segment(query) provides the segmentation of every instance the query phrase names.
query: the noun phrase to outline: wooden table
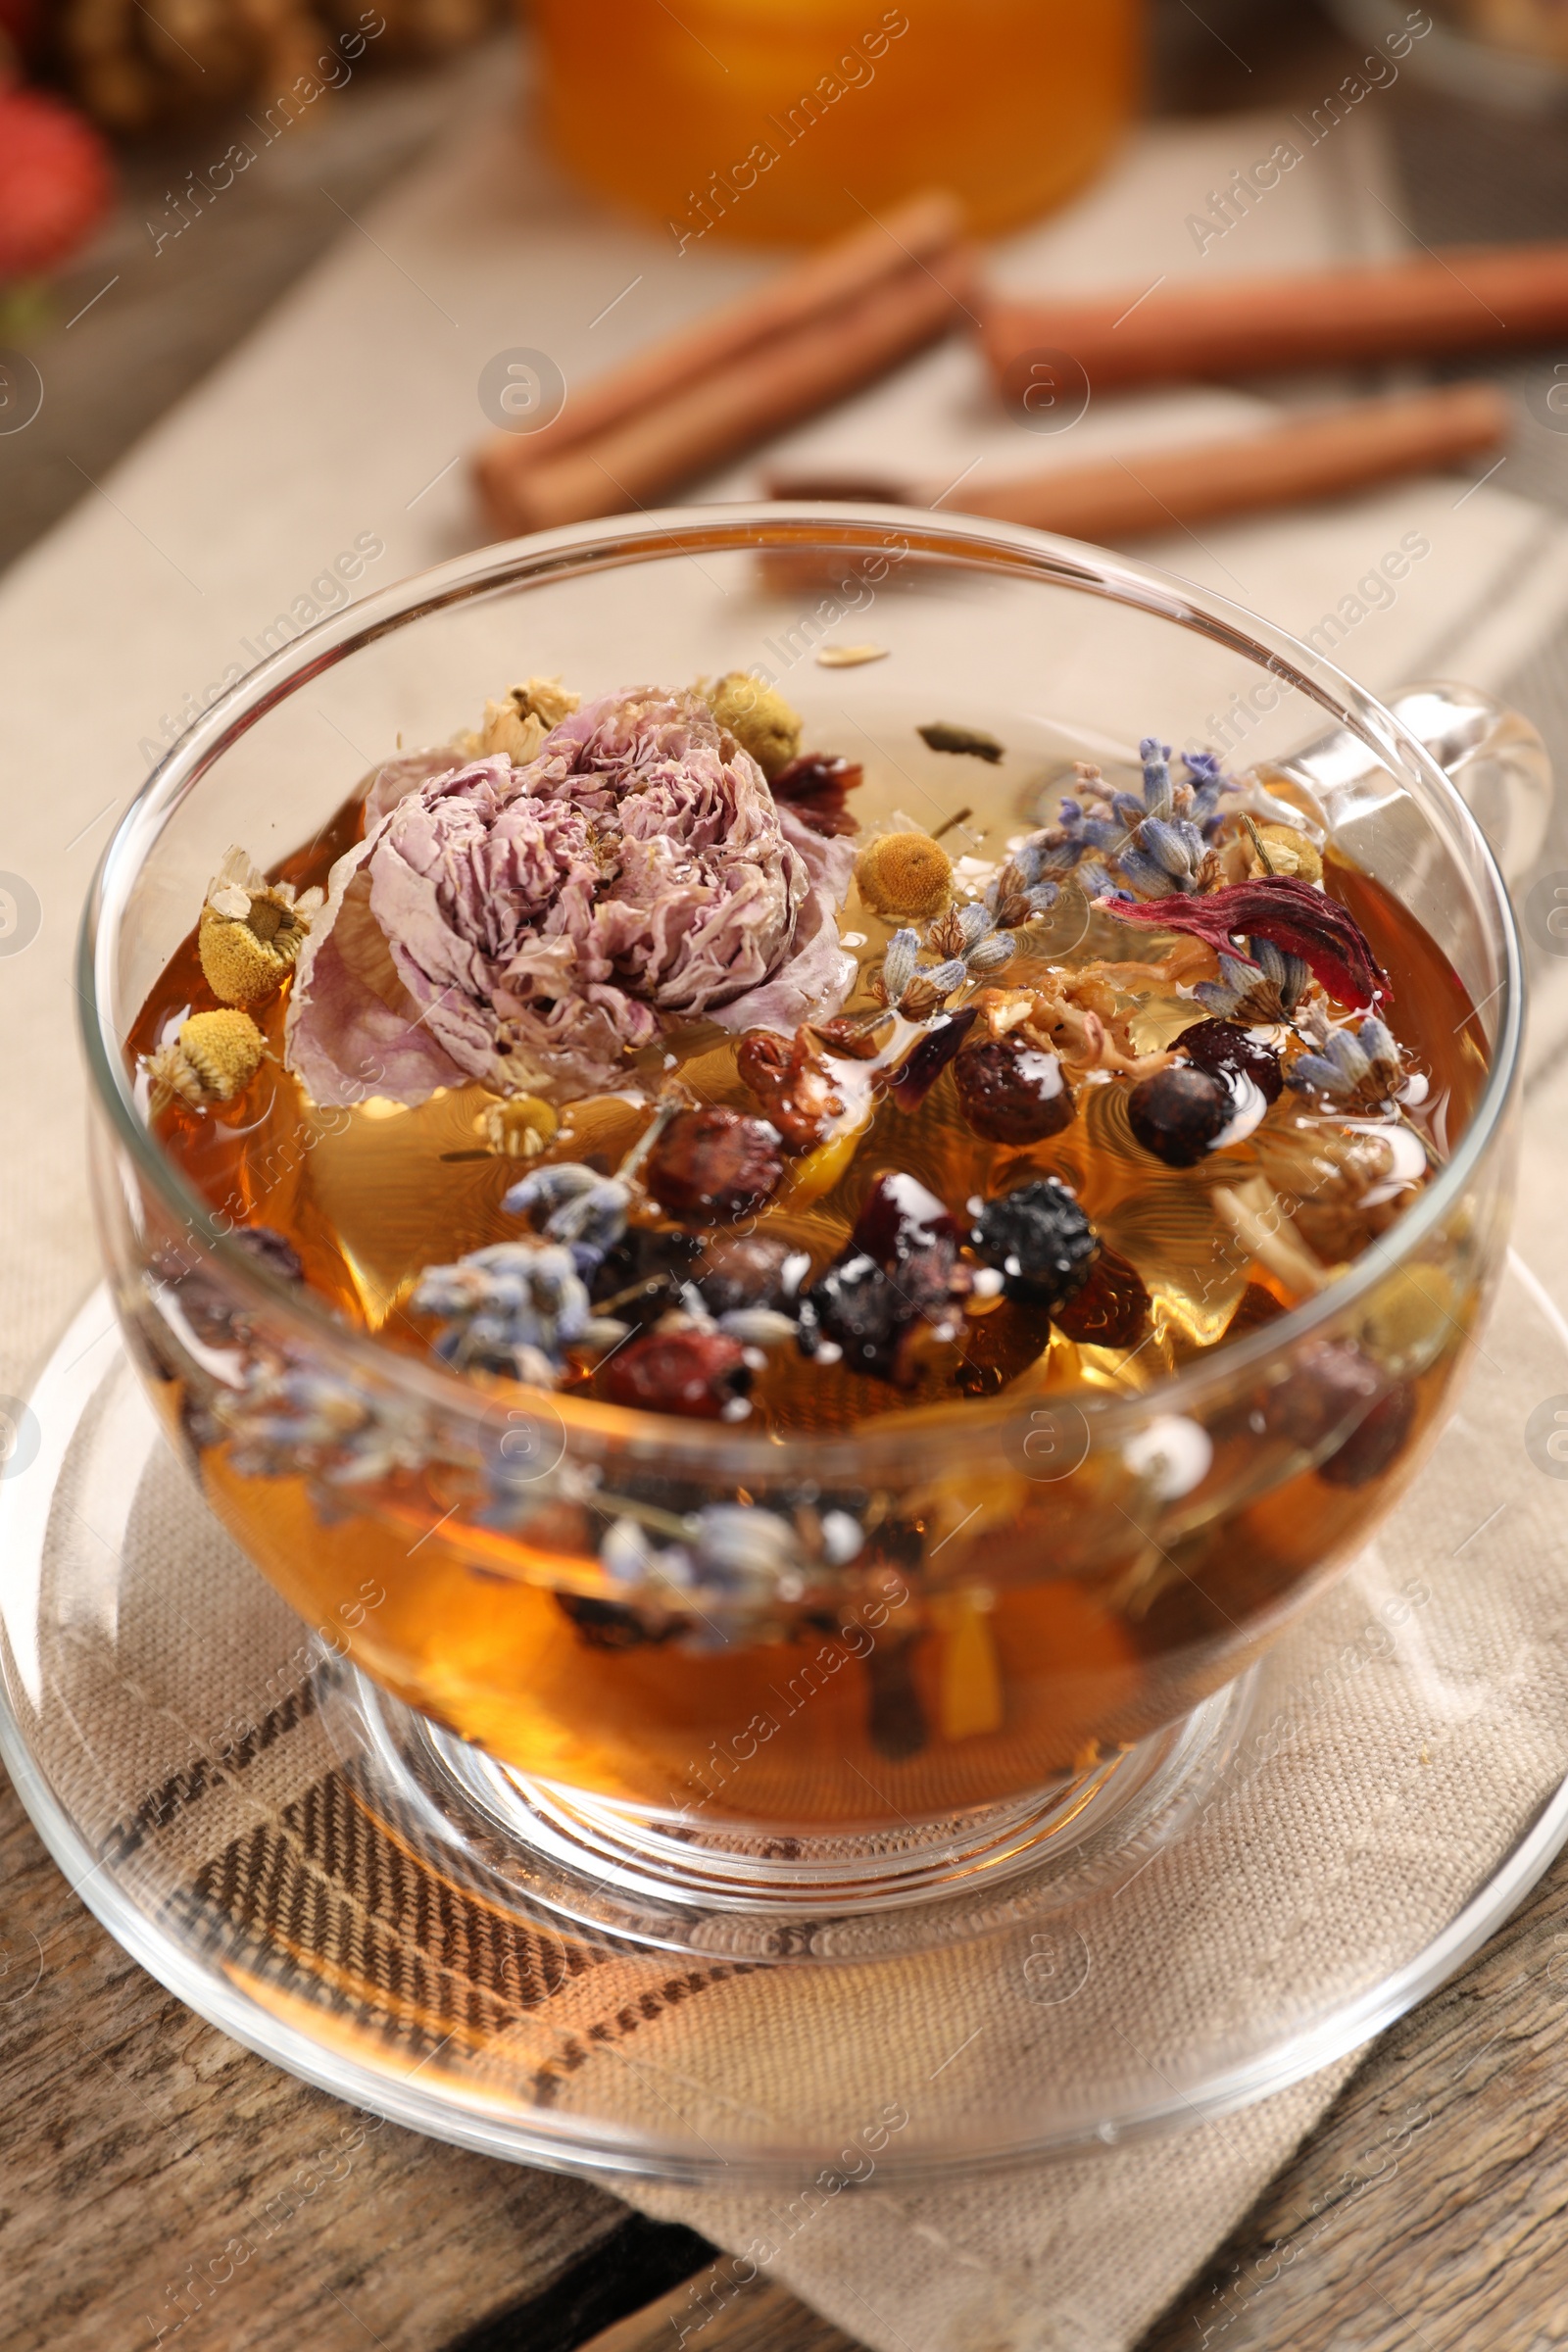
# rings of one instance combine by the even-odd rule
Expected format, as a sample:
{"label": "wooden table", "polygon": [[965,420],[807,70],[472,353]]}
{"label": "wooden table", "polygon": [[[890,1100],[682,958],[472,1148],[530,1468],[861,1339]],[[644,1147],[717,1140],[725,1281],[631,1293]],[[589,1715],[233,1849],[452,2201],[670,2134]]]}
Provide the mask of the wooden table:
{"label": "wooden table", "polygon": [[[172,2341],[183,2311],[203,2352],[257,2352],[288,2342],[322,2352],[659,2352],[711,2253],[691,2231],[645,2223],[595,2187],[465,2153],[362,2117],[363,2145],[343,2147],[344,2109],[201,2023],[122,1953],[67,1886],[0,1780],[0,2337],[9,2352],[92,2352]],[[1561,2130],[1568,2007],[1568,1855],[1469,1968],[1378,2041],[1324,2121],[1202,2276],[1151,2331],[1140,2352],[1224,2343],[1225,2352],[1382,2352],[1556,2345],[1568,2334],[1568,2142]],[[702,2352],[853,2352],[852,2342],[778,2288],[755,2284],[704,2330]],[[256,2250],[199,2304],[185,2280],[238,2235]]]}

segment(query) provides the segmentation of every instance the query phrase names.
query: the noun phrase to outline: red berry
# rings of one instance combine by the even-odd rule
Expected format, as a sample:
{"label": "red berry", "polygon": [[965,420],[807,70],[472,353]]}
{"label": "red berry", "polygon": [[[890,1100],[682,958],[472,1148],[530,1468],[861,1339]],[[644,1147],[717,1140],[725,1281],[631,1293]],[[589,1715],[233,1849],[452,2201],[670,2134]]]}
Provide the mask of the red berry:
{"label": "red berry", "polygon": [[1231,1090],[1223,1081],[1190,1065],[1175,1064],[1135,1085],[1128,1099],[1128,1117],[1137,1142],[1170,1167],[1185,1168],[1200,1162],[1235,1114]]}
{"label": "red berry", "polygon": [[106,216],[113,198],[113,177],[106,145],[85,119],[60,101],[32,89],[0,90],[0,282],[43,273],[70,260]]}
{"label": "red berry", "polygon": [[671,1331],[655,1331],[616,1349],[602,1374],[603,1393],[612,1403],[687,1417],[719,1419],[725,1406],[750,1384],[741,1345],[715,1330],[695,1326]]}
{"label": "red berry", "polygon": [[1068,1302],[1054,1309],[1053,1319],[1064,1336],[1077,1343],[1119,1349],[1134,1348],[1144,1336],[1151,1307],[1150,1294],[1136,1267],[1103,1244],[1084,1285]]}
{"label": "red berry", "polygon": [[1009,1037],[965,1047],[956,1059],[954,1072],[960,1106],[972,1131],[986,1140],[1008,1145],[1025,1145],[1048,1138],[1069,1125],[1074,1115],[1074,1099],[1063,1078],[1058,1058]]}
{"label": "red berry", "polygon": [[769,1124],[720,1105],[678,1111],[663,1130],[647,1162],[644,1181],[655,1200],[670,1216],[701,1221],[730,1220],[753,1214],[763,1206],[781,1180],[783,1168],[778,1135]]}
{"label": "red berry", "polygon": [[1251,1038],[1243,1026],[1218,1019],[1206,1019],[1184,1031],[1176,1041],[1177,1048],[1187,1055],[1193,1066],[1229,1083],[1242,1076],[1250,1078],[1270,1103],[1278,1100],[1284,1083],[1280,1057],[1267,1046]]}
{"label": "red berry", "polygon": [[833,1120],[842,1114],[845,1105],[805,1029],[788,1038],[763,1029],[747,1032],[737,1052],[737,1070],[790,1152],[808,1152],[823,1140]]}

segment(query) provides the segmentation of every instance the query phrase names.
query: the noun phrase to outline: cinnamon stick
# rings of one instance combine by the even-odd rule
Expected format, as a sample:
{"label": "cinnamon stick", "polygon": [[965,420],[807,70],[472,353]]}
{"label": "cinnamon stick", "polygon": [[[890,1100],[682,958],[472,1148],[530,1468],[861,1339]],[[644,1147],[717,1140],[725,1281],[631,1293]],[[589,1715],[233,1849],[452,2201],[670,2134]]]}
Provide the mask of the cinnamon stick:
{"label": "cinnamon stick", "polygon": [[[1053,469],[1022,478],[967,482],[953,503],[964,511],[1100,543],[1149,537],[1187,523],[1308,502],[1363,488],[1407,473],[1436,469],[1496,446],[1508,433],[1512,415],[1506,398],[1489,383],[1466,383],[1421,394],[1350,404],[1249,434]],[[930,506],[941,496],[942,484],[875,482],[868,479],[774,475],[768,486],[776,497],[889,499],[913,506]]]}
{"label": "cinnamon stick", "polygon": [[534,435],[498,434],[479,452],[474,468],[489,520],[503,534],[587,518],[659,499],[690,475],[718,466],[783,426],[862,385],[954,324],[970,285],[970,264],[956,243],[960,215],[952,197],[935,192],[911,200],[642,353],[567,401],[558,420]]}
{"label": "cinnamon stick", "polygon": [[1185,280],[1088,299],[1075,296],[1029,302],[993,298],[982,306],[982,339],[990,365],[1004,393],[1010,368],[1041,350],[1069,354],[1083,368],[1095,392],[1152,380],[1231,378],[1268,372],[1549,343],[1568,334],[1568,243],[1449,248],[1411,260],[1267,278]]}

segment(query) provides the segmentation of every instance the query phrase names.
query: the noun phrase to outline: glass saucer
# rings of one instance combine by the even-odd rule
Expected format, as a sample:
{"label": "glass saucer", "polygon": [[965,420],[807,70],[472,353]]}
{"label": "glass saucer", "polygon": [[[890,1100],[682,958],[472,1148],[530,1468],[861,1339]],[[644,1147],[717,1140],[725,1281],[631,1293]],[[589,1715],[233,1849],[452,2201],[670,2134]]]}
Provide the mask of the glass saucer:
{"label": "glass saucer", "polygon": [[877,1906],[878,1854],[796,1855],[760,1897],[715,1838],[700,1857],[705,1900],[674,1904],[642,1854],[619,1858],[563,1792],[518,1781],[364,1684],[327,1635],[302,1627],[210,1517],[125,1357],[106,1293],[88,1302],[25,1406],[13,1406],[0,1494],[0,1753],[59,1865],[109,1931],[170,1989],[240,2041],[342,2097],[456,2143],[561,2168],[738,2186],[790,2184],[828,2167],[845,2180],[912,2180],[1111,2144],[1229,2110],[1303,2077],[1365,2040],[1462,1964],[1535,1883],[1568,1834],[1568,1329],[1527,1268],[1513,1261],[1449,1429],[1414,1490],[1354,1565],[1286,1629],[1252,1675],[1107,1772],[1005,1816],[954,1823],[955,1880],[935,1864],[915,1901]]}

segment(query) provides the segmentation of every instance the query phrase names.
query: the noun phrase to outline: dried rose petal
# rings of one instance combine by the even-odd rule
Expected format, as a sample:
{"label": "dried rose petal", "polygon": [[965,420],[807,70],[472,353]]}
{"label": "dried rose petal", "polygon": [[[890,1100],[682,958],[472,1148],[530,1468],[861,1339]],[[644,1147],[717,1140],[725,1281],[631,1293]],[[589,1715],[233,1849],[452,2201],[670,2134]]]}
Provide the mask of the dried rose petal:
{"label": "dried rose petal", "polygon": [[756,1213],[775,1191],[784,1171],[777,1133],[769,1124],[721,1105],[678,1111],[662,1130],[647,1160],[644,1175],[649,1193],[669,1215],[705,1221],[728,1220]]}
{"label": "dried rose petal", "polygon": [[612,1082],[624,1052],[653,1042],[663,1018],[716,1017],[738,1027],[837,1011],[854,977],[854,961],[839,948],[835,915],[853,861],[847,845],[820,839],[774,801],[756,762],[723,732],[697,697],[639,688],[596,701],[562,720],[523,767],[497,756],[410,782],[332,871],[328,899],[297,962],[286,1030],[286,1061],[319,1102],[353,1102],[371,1090],[412,1102],[471,1077],[509,1094],[546,1077],[581,1093]]}
{"label": "dried rose petal", "polygon": [[1195,897],[1170,897],[1138,903],[1109,899],[1095,902],[1101,910],[1123,922],[1194,935],[1218,953],[1250,965],[1254,961],[1233,943],[1241,937],[1259,937],[1303,960],[1328,993],[1341,1003],[1358,1010],[1395,994],[1390,979],[1377,962],[1364,933],[1348,909],[1311,885],[1292,877],[1262,877]]}
{"label": "dried rose petal", "polygon": [[833,1120],[843,1114],[844,1103],[805,1029],[787,1040],[770,1031],[748,1031],[737,1052],[737,1071],[791,1153],[808,1152],[823,1140]]}

